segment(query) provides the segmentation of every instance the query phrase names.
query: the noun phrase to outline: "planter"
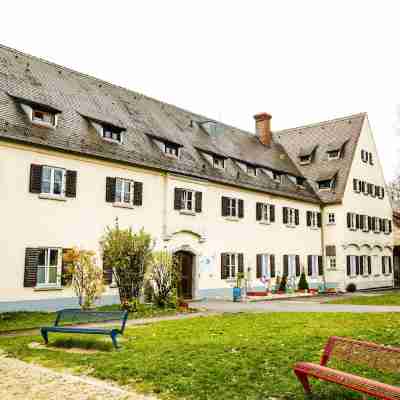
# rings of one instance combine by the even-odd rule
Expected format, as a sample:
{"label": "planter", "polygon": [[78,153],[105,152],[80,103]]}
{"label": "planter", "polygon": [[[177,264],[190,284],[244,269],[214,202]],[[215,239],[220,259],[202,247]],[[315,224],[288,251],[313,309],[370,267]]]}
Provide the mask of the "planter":
{"label": "planter", "polygon": [[255,297],[259,296],[260,297],[266,296],[268,295],[268,291],[263,292],[257,291],[258,292],[253,292],[249,291],[251,292],[247,292],[247,296],[251,296]]}
{"label": "planter", "polygon": [[233,290],[233,301],[236,302],[240,301],[241,299],[241,288],[238,287],[234,287]]}

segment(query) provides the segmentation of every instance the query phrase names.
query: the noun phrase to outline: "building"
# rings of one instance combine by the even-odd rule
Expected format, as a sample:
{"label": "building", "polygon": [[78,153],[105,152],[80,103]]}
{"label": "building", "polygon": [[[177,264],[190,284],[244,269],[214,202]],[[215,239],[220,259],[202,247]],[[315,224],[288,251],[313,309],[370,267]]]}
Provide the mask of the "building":
{"label": "building", "polygon": [[[187,297],[230,297],[235,276],[243,270],[250,290],[263,290],[262,276],[268,276],[273,284],[277,276],[288,275],[290,284],[295,285],[302,270],[306,271],[310,286],[344,290],[351,281],[360,289],[392,286],[392,212],[377,151],[366,113],[272,133],[270,115],[264,113],[255,115],[255,132],[246,132],[97,79],[5,47],[0,47],[0,204],[2,211],[0,307],[16,301],[22,306],[45,307],[50,304],[70,304],[72,292],[62,284],[62,252],[74,245],[95,250],[101,263],[99,241],[107,226],[112,226],[117,218],[121,227],[143,228],[156,239],[156,247],[179,253],[185,270],[182,285]],[[116,292],[112,285],[106,295],[115,296]]]}

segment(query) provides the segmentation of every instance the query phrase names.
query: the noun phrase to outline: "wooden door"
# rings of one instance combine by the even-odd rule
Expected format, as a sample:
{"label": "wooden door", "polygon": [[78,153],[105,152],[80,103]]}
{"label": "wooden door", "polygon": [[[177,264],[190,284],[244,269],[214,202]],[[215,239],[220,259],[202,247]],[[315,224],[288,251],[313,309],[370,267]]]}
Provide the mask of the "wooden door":
{"label": "wooden door", "polygon": [[181,267],[181,281],[178,290],[179,295],[187,299],[192,299],[193,273],[193,256],[190,252],[180,251],[174,254],[178,259],[178,261]]}

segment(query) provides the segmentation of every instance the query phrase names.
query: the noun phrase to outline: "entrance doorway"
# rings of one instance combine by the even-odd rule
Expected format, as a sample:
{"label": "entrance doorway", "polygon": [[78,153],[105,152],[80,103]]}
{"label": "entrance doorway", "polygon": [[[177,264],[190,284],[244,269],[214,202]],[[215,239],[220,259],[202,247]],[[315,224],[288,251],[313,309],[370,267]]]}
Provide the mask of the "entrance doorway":
{"label": "entrance doorway", "polygon": [[192,253],[185,251],[177,251],[175,255],[181,268],[181,280],[180,284],[178,288],[178,292],[179,296],[181,296],[186,299],[192,299],[193,283],[193,266],[194,256]]}

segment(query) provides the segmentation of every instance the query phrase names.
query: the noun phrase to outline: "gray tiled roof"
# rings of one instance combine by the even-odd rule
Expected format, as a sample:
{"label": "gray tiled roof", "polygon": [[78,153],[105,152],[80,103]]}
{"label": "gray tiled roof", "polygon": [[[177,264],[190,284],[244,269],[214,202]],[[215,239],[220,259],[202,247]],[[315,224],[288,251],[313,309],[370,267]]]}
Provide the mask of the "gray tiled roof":
{"label": "gray tiled roof", "polygon": [[[303,136],[309,144],[318,143],[317,162],[310,169],[299,165],[296,156],[301,143],[296,137],[301,135],[295,130],[274,133],[275,141],[270,148],[262,145],[254,134],[217,122],[218,128],[216,134],[211,134],[197,123],[209,119],[137,93],[5,47],[0,46],[0,138],[8,139],[93,156],[210,180],[222,183],[314,202],[320,202],[314,188],[306,184],[305,189],[300,189],[287,178],[280,184],[273,181],[267,174],[261,173],[257,177],[246,175],[233,160],[239,160],[273,170],[314,179],[315,169],[335,167],[340,169],[340,179],[344,178],[352,147],[357,139],[361,116],[331,122],[334,132],[351,139],[346,147],[345,160],[325,164],[321,152],[328,137],[332,139],[331,128],[327,128],[326,137],[319,131],[319,124],[311,128],[304,128]],[[55,130],[33,127],[21,109],[16,98],[21,98],[60,110],[58,126]],[[87,117],[127,129],[123,145],[103,141],[88,121]],[[179,161],[165,156],[153,142],[152,136],[182,145]],[[226,170],[222,171],[211,167],[199,149],[227,157]],[[321,200],[339,200],[338,193],[329,197],[321,196]],[[346,124],[348,120],[352,121],[351,130]],[[330,122],[322,125],[327,127]]]}

